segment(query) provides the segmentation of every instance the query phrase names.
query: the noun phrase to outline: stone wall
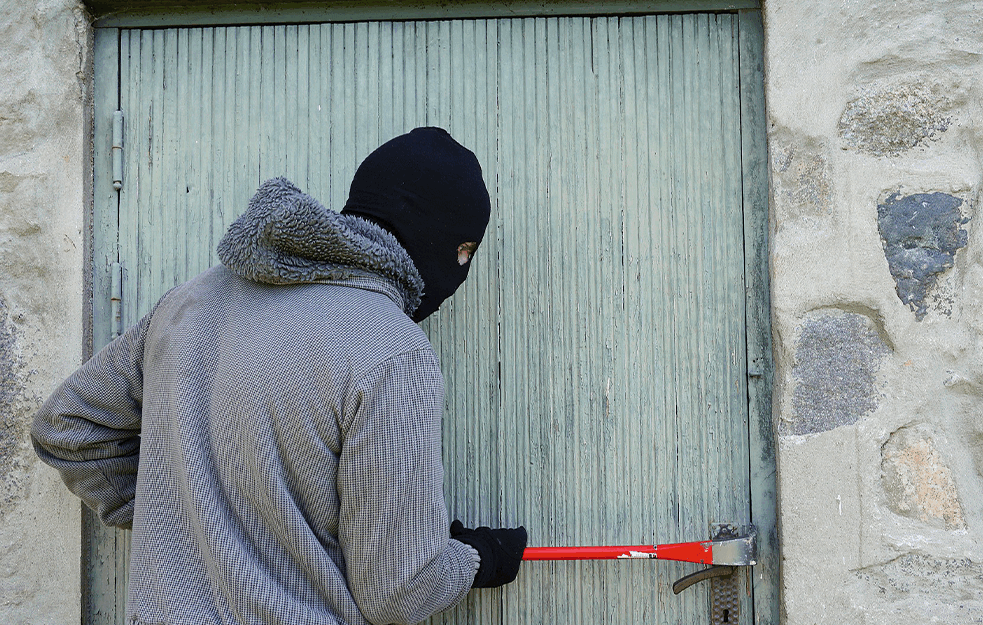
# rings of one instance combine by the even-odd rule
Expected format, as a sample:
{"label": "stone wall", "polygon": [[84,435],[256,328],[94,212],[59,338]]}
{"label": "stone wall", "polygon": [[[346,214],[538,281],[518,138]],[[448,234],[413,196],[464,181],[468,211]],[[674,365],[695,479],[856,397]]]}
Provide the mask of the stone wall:
{"label": "stone wall", "polygon": [[0,273],[0,621],[6,625],[79,623],[80,506],[64,487],[56,473],[38,462],[27,440],[32,413],[53,387],[82,361],[83,226],[89,146],[85,122],[89,59],[87,19],[74,0],[42,0],[35,2],[0,0]]}
{"label": "stone wall", "polygon": [[983,233],[980,210],[983,168],[983,3],[957,0],[893,2],[766,0],[766,84],[772,188],[772,296],[775,343],[784,609],[787,624],[840,623],[966,623],[983,621]]}
{"label": "stone wall", "polygon": [[[778,426],[783,609],[786,623],[966,623],[983,619],[983,234],[979,210],[983,181],[983,2],[961,0],[890,2],[765,0],[767,95],[772,193],[772,295],[776,366],[775,413]],[[78,624],[80,611],[80,507],[52,471],[38,464],[27,443],[28,420],[40,401],[82,360],[84,218],[89,190],[87,121],[91,30],[75,0],[0,1],[0,240],[0,623]]]}

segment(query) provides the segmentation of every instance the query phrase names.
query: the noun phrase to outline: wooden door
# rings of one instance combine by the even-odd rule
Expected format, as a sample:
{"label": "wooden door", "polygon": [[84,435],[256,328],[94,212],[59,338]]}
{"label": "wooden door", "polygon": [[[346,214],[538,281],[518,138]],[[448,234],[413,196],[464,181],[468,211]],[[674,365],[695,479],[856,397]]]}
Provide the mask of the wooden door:
{"label": "wooden door", "polygon": [[[332,209],[342,208],[356,165],[377,145],[416,126],[441,125],[478,155],[492,199],[492,221],[467,283],[424,327],[440,357],[448,388],[444,427],[445,490],[451,515],[470,525],[526,525],[532,545],[639,544],[707,539],[711,523],[755,523],[763,533],[762,563],[747,580],[742,622],[775,622],[774,497],[767,394],[767,290],[764,278],[765,205],[759,15],[757,11],[616,17],[564,17],[244,26],[104,29],[97,36],[96,136],[117,108],[125,120],[120,191],[97,180],[94,261],[96,347],[111,338],[113,309],[100,303],[115,262],[121,267],[121,325],[134,324],[167,289],[214,265],[216,243],[262,181],[283,174]],[[670,584],[697,565],[617,561],[588,563],[526,563],[515,585],[472,593],[459,607],[432,620],[441,623],[709,623],[706,587],[672,596]],[[90,524],[91,622],[122,622],[128,537]],[[97,170],[113,153],[97,146]]]}

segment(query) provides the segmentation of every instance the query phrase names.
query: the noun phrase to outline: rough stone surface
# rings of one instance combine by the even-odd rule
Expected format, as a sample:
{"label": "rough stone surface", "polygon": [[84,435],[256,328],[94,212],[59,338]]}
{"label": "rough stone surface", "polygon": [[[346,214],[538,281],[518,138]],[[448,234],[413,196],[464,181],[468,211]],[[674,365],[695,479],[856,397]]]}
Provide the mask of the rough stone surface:
{"label": "rough stone surface", "polygon": [[802,217],[820,217],[830,215],[832,208],[832,190],[833,184],[829,163],[824,151],[805,142],[805,146],[789,142],[772,150],[773,173],[773,182],[775,193],[783,198],[782,207],[789,213],[783,217],[790,220]]}
{"label": "rough stone surface", "polygon": [[907,623],[983,623],[983,606],[978,599],[983,593],[983,566],[968,558],[936,558],[920,554],[909,553],[884,563],[863,568],[855,573],[861,585],[853,588],[858,603],[864,591],[879,597],[880,601],[864,607],[870,620],[884,618],[884,622]]}
{"label": "rough stone surface", "polygon": [[22,495],[24,469],[31,463],[26,426],[28,420],[40,403],[37,397],[29,388],[30,373],[26,368],[18,346],[14,329],[10,326],[8,309],[0,298],[0,518],[14,501]]}
{"label": "rough stone surface", "polygon": [[[878,210],[886,189],[906,189],[899,197],[938,193],[963,200],[962,214],[979,205],[983,188],[983,14],[979,0],[911,0],[904,2],[841,0],[768,0],[764,1],[766,94],[771,164],[771,300],[773,307],[776,417],[783,429],[777,443],[782,541],[781,599],[784,625],[983,622],[983,408],[983,229],[969,227],[966,243],[925,291],[928,304],[943,281],[951,285],[951,315],[926,314],[920,323],[901,299],[880,233]],[[19,407],[45,395],[81,361],[82,223],[88,143],[84,121],[88,63],[87,24],[76,0],[0,0],[0,199],[0,295],[5,315],[0,332],[6,395]],[[79,623],[79,507],[54,474],[14,451],[3,468],[19,483],[0,507],[0,624],[58,625]],[[946,435],[946,443],[903,442],[896,433],[913,421]],[[936,471],[918,469],[943,466],[963,497],[931,499]],[[920,501],[926,513],[898,514],[906,500]],[[14,410],[13,431],[24,427],[23,414]]]}
{"label": "rough stone surface", "polygon": [[[773,315],[782,565],[781,597],[784,625],[835,623],[874,625],[983,622],[983,340],[983,236],[975,212],[983,197],[983,8],[978,0],[884,2],[847,0],[769,0],[764,3],[766,92],[772,189],[771,280]],[[826,319],[826,311],[839,311],[843,319]]]}
{"label": "rough stone surface", "polygon": [[925,523],[950,530],[965,529],[966,525],[952,470],[948,467],[935,445],[928,429],[924,427],[906,426],[893,433],[882,449],[882,478],[890,509],[897,514],[919,520]]}
{"label": "rough stone surface", "polygon": [[940,274],[953,267],[956,252],[968,243],[968,231],[961,227],[970,220],[959,211],[964,200],[945,193],[937,192],[904,196],[892,193],[878,208],[878,226],[891,274],[896,281],[898,297],[915,312],[916,319],[921,320],[927,313],[929,293],[935,285]]}
{"label": "rough stone surface", "polygon": [[880,361],[891,351],[878,334],[872,321],[864,315],[856,313],[823,312],[805,322],[796,345],[795,357],[796,363],[791,373],[796,383],[793,399],[793,417],[790,423],[783,423],[783,431],[792,434],[811,434],[854,423],[861,417],[873,411],[878,405],[877,371]]}
{"label": "rough stone surface", "polygon": [[0,623],[7,625],[66,625],[80,622],[80,509],[55,472],[42,465],[34,455],[28,437],[30,421],[39,402],[81,362],[83,237],[88,139],[84,139],[90,31],[81,5],[75,0],[0,1],[0,152],[0,490]]}
{"label": "rough stone surface", "polygon": [[896,155],[926,143],[947,130],[952,122],[950,113],[952,103],[940,87],[928,86],[920,80],[898,85],[873,89],[865,88],[860,96],[848,103],[839,121],[839,130],[842,138],[850,146],[864,152],[878,156]]}
{"label": "rough stone surface", "polygon": [[779,456],[790,468],[781,467],[783,489],[794,493],[796,504],[783,507],[781,514],[782,527],[781,548],[783,569],[795,573],[785,574],[783,582],[784,606],[787,622],[816,624],[863,623],[852,609],[850,597],[843,592],[842,583],[853,578],[850,572],[861,568],[862,510],[860,493],[855,476],[859,468],[856,428],[842,427],[810,437],[782,437],[779,441]]}

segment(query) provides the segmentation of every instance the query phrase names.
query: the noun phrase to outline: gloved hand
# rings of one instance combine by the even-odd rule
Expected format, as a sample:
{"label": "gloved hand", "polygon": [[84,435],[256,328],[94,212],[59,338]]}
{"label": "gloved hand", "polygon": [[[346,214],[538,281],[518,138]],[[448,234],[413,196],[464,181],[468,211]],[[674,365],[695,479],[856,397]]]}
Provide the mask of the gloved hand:
{"label": "gloved hand", "polygon": [[481,561],[471,588],[492,588],[515,581],[527,541],[527,533],[523,526],[512,529],[492,529],[488,527],[480,527],[476,529],[466,529],[459,520],[455,520],[450,527],[451,538],[467,544],[477,550]]}

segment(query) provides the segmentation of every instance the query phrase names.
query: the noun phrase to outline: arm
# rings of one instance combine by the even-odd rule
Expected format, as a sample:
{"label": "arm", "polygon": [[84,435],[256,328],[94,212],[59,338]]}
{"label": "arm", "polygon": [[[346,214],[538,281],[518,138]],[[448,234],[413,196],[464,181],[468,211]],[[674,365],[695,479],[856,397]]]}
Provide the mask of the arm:
{"label": "arm", "polygon": [[345,555],[349,587],[364,616],[372,623],[415,623],[454,605],[468,593],[478,568],[477,554],[463,543],[449,539],[447,512],[443,496],[443,469],[441,461],[440,429],[443,400],[443,380],[434,354],[427,349],[394,357],[365,375],[356,386],[345,409],[344,438],[338,470],[338,488],[341,505],[339,540]]}
{"label": "arm", "polygon": [[69,489],[98,514],[103,523],[122,528],[131,528],[139,456],[143,379],[143,343],[150,315],[108,345],[62,383],[35,416],[31,431],[34,448],[41,460],[58,470]]}

